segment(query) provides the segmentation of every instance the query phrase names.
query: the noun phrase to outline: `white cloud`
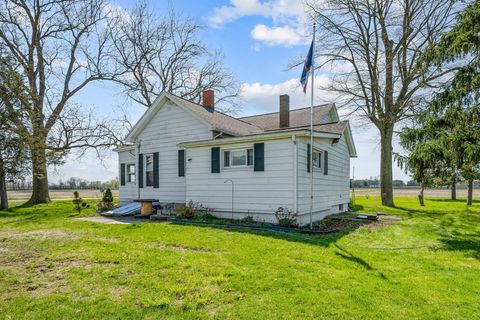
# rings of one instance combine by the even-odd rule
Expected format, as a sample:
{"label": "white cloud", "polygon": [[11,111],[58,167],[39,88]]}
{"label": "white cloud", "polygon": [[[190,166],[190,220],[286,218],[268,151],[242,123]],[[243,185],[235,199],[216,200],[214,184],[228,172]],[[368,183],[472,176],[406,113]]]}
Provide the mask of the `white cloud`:
{"label": "white cloud", "polygon": [[[304,95],[298,78],[293,78],[283,82],[272,84],[263,84],[258,82],[252,83],[242,83],[240,90],[240,95],[243,107],[242,115],[252,115],[262,113],[278,111],[278,100],[280,95],[287,94],[290,96],[290,105],[292,109],[305,107],[310,105],[310,90]],[[323,90],[317,89],[315,96],[315,104],[333,102],[335,99],[333,95]],[[323,86],[328,84],[330,80],[327,76],[321,75],[315,77],[315,87]]]}
{"label": "white cloud", "polygon": [[250,0],[230,0],[230,4],[228,5],[215,8],[212,15],[209,20],[212,26],[217,27],[245,16],[263,16],[272,20],[274,26],[267,26],[263,24],[257,24],[251,31],[252,38],[260,42],[270,46],[275,45],[281,45],[290,46],[300,44],[305,32],[305,24],[307,16],[307,8],[303,1],[293,0],[272,0],[268,1]]}
{"label": "white cloud", "polygon": [[127,10],[120,6],[111,3],[107,3],[103,8],[105,14],[111,19],[117,19],[118,24],[119,23],[126,24],[131,22],[132,18],[130,14]]}
{"label": "white cloud", "polygon": [[302,34],[298,31],[288,26],[280,27],[274,27],[270,28],[262,24],[258,24],[252,29],[251,34],[252,38],[256,40],[264,43],[270,46],[279,45],[284,45],[289,46],[296,45],[303,42],[302,40],[303,38]]}
{"label": "white cloud", "polygon": [[209,18],[210,23],[214,26],[219,26],[228,22],[230,22],[243,16],[254,15],[266,15],[269,9],[267,5],[260,3],[256,0],[231,0],[229,6],[223,6],[215,8],[213,15]]}
{"label": "white cloud", "polygon": [[303,16],[306,11],[306,7],[303,1],[295,0],[274,0],[270,1],[248,0],[230,0],[230,4],[228,5],[215,8],[213,14],[209,19],[211,24],[215,26],[219,26],[245,16],[258,15],[271,18],[277,22],[285,22],[290,19],[294,18],[296,20],[299,16]]}

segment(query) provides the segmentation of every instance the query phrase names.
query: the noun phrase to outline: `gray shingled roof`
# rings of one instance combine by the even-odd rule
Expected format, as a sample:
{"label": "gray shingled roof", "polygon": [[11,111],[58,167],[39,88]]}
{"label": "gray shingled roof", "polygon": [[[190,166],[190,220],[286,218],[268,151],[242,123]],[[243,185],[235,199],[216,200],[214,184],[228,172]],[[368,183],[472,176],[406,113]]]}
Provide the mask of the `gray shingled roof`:
{"label": "gray shingled roof", "polygon": [[[342,134],[347,126],[348,126],[348,120],[342,120],[344,121],[335,122],[331,123],[319,124],[313,126],[314,131],[318,132],[338,134]],[[278,132],[292,131],[303,130],[308,130],[310,129],[310,125],[306,125],[306,126],[279,128],[268,130],[263,131],[266,132],[271,133]]]}
{"label": "gray shingled roof", "polygon": [[[270,130],[279,128],[279,112],[274,112],[276,113],[271,113],[258,115],[239,118],[239,119],[252,124],[264,130]],[[290,127],[300,127],[305,126],[310,124],[310,107],[300,109],[290,110]],[[325,104],[325,105],[314,106],[314,118],[313,120],[314,124],[318,124],[330,122],[332,121],[328,119],[328,114],[329,114],[334,104]]]}
{"label": "gray shingled roof", "polygon": [[170,94],[170,98],[176,103],[181,105],[187,108],[193,112],[201,118],[211,124],[215,129],[236,135],[245,135],[257,133],[264,131],[262,129],[254,125],[235,118],[218,111],[210,112],[200,105],[176,96]]}
{"label": "gray shingled roof", "polygon": [[[237,136],[251,135],[265,132],[280,131],[296,129],[308,129],[310,124],[310,108],[295,109],[290,111],[290,127],[286,128],[279,128],[279,112],[258,115],[239,118],[235,118],[218,111],[210,112],[200,105],[169,93],[169,98],[176,103],[185,107],[210,124],[217,130]],[[328,116],[334,105],[332,104],[314,106],[314,129],[319,132],[334,133],[343,133],[344,129],[348,125],[348,121],[341,121],[332,123]]]}

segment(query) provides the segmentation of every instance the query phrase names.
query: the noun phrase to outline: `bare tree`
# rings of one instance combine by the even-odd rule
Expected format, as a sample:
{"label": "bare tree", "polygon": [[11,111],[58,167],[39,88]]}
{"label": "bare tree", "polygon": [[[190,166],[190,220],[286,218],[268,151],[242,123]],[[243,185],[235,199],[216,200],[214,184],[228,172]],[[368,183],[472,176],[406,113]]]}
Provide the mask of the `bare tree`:
{"label": "bare tree", "polygon": [[118,12],[120,20],[113,40],[117,50],[116,59],[118,64],[128,71],[115,79],[125,88],[126,95],[134,101],[148,108],[163,90],[193,101],[200,102],[202,92],[206,89],[214,89],[218,94],[217,102],[222,110],[228,112],[234,112],[237,107],[236,100],[238,88],[231,73],[224,67],[222,54],[216,51],[212,53],[198,37],[202,27],[189,17],[184,17],[171,11],[165,16],[158,16],[151,11],[145,2],[141,2],[130,12]]}
{"label": "bare tree", "polygon": [[324,0],[322,1],[311,1],[309,5],[320,29],[318,48],[320,61],[324,63],[344,64],[342,71],[336,72],[331,82],[326,89],[337,94],[340,99],[340,104],[349,108],[351,112],[365,118],[379,130],[381,147],[381,164],[380,173],[382,205],[393,206],[392,167],[392,142],[395,125],[415,114],[427,94],[431,94],[431,89],[446,80],[455,68],[432,66],[422,58],[426,48],[437,40],[451,26],[455,13],[455,1],[447,0]]}
{"label": "bare tree", "polygon": [[[12,130],[26,142],[29,147],[32,161],[33,189],[29,204],[46,203],[50,201],[48,189],[47,164],[48,157],[52,159],[74,147],[86,147],[85,139],[78,139],[78,134],[85,133],[85,122],[76,122],[64,112],[74,96],[92,82],[113,78],[115,71],[110,69],[111,37],[109,33],[112,23],[108,3],[102,0],[61,0],[57,1],[37,0],[3,0],[0,4],[0,47],[4,49],[9,59],[2,59],[2,77],[0,81],[0,97],[5,104],[12,126]],[[88,128],[96,132],[98,127]],[[19,75],[12,78],[12,74]]]}

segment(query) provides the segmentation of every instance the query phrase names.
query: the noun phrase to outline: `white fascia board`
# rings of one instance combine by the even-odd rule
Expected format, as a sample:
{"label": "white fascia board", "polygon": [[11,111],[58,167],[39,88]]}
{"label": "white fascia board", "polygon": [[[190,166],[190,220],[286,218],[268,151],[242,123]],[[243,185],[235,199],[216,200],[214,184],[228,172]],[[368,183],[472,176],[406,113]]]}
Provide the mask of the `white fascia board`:
{"label": "white fascia board", "polygon": [[120,152],[131,151],[135,149],[135,146],[133,145],[124,145],[126,146],[121,146],[113,149],[113,151],[118,152],[116,153]]}
{"label": "white fascia board", "polygon": [[[293,135],[298,136],[309,136],[309,131],[300,130],[298,131],[293,131],[274,133],[264,133],[260,134],[237,137],[223,138],[214,140],[208,140],[185,142],[178,144],[178,146],[184,148],[188,148],[210,146],[214,146],[239,143],[259,141],[279,140],[284,139],[290,139]],[[321,133],[315,132],[313,137],[320,138],[329,138],[334,139],[342,137],[340,134],[325,133]]]}

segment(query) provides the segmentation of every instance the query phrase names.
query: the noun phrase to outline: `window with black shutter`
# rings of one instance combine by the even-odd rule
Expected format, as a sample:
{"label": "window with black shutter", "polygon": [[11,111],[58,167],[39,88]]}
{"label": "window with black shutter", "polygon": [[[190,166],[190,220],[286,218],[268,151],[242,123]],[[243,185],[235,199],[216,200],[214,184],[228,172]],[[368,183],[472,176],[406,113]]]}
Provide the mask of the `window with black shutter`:
{"label": "window with black shutter", "polygon": [[255,143],[254,146],[254,171],[264,171],[264,157],[265,159],[264,150],[264,143]]}
{"label": "window with black shutter", "polygon": [[328,151],[324,151],[324,175],[328,175]]}
{"label": "window with black shutter", "polygon": [[155,188],[159,188],[159,152],[154,152],[153,155],[153,187]]}
{"label": "window with black shutter", "polygon": [[135,164],[127,164],[126,167],[127,183],[135,183],[136,181],[136,171]]}
{"label": "window with black shutter", "polygon": [[153,154],[146,154],[145,157],[145,185],[148,187],[153,187],[154,183],[154,163]]}
{"label": "window with black shutter", "polygon": [[178,150],[178,176],[180,177],[184,177],[185,175],[185,166],[186,162],[185,155],[185,150]]}
{"label": "window with black shutter", "polygon": [[125,186],[125,165],[123,162],[120,166],[120,182],[121,186]]}
{"label": "window with black shutter", "polygon": [[144,156],[143,154],[139,154],[138,159],[138,178],[139,188],[143,188],[144,181],[143,176],[143,170]]}
{"label": "window with black shutter", "polygon": [[211,173],[220,173],[220,148],[218,147],[215,147],[211,148]]}

